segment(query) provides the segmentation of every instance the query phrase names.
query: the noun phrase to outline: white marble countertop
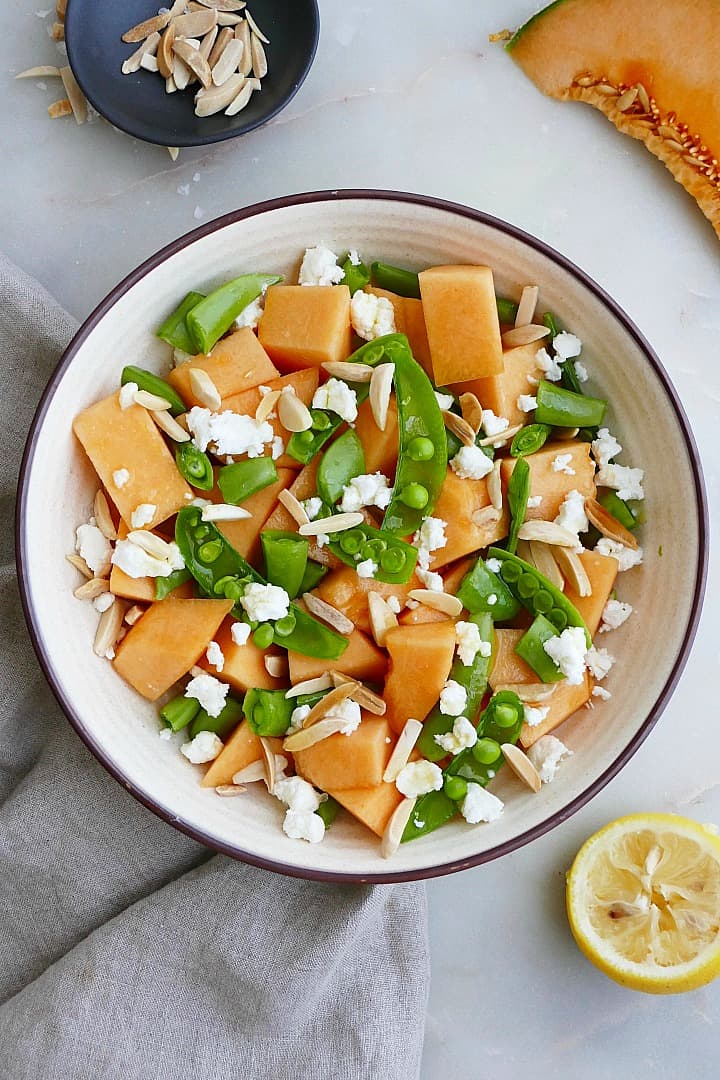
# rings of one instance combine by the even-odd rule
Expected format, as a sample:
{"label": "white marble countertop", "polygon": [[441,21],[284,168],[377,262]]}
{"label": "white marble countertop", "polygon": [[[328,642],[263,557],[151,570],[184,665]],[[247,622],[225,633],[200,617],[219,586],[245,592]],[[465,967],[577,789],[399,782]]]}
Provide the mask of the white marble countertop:
{"label": "white marble countertop", "polygon": [[[101,123],[77,129],[72,119],[50,122],[44,110],[61,93],[10,79],[17,69],[58,60],[46,20],[35,15],[45,0],[16,0],[0,41],[0,72],[4,80],[2,245],[11,258],[42,281],[77,318],[84,318],[109,289],[147,255],[197,224],[239,206],[296,191],[351,186],[373,186],[434,194],[469,204],[510,220],[565,252],[613,294],[645,332],[676,382],[703,455],[713,520],[718,525],[720,465],[716,434],[720,417],[720,247],[708,223],[660,164],[590,109],[553,102],[540,96],[497,46],[488,45],[489,32],[524,21],[533,0],[459,0],[441,7],[429,0],[392,4],[379,0],[321,1],[322,35],[315,66],[296,99],[273,123],[240,141],[183,153],[174,165],[164,150],[131,141]],[[717,1075],[720,984],[677,998],[654,998],[622,990],[591,968],[574,946],[565,920],[563,875],[580,843],[601,824],[624,813],[643,809],[679,811],[703,821],[720,821],[720,775],[714,683],[720,673],[720,615],[708,602],[690,662],[672,702],[653,733],[627,767],[592,803],[550,834],[499,862],[428,884],[433,975],[422,1080],[513,1080],[517,1076],[703,1078]],[[715,595],[720,584],[717,566],[711,570],[708,595]]]}

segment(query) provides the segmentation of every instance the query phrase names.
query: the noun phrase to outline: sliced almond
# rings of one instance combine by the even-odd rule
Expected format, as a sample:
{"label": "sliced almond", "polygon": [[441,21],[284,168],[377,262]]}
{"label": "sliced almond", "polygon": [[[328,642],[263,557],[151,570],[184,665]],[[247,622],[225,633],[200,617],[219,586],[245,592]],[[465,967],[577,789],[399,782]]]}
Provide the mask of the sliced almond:
{"label": "sliced almond", "polygon": [[66,560],[88,580],[92,579],[94,575],[83,558],[79,554],[71,553],[65,556]]}
{"label": "sliced almond", "polygon": [[251,34],[250,27],[247,21],[244,19],[235,27],[234,36],[243,42],[244,49],[240,65],[240,73],[245,76],[249,75],[252,69]]}
{"label": "sliced almond", "polygon": [[474,445],[477,433],[464,418],[448,410],[441,410],[442,417],[446,428],[459,439],[464,446],[469,447]]}
{"label": "sliced almond", "polygon": [[154,73],[159,71],[158,62],[156,56],[147,53],[142,56],[140,68]]}
{"label": "sliced almond", "polygon": [[385,715],[387,708],[386,701],[362,683],[343,673],[333,669],[330,674],[333,683],[336,687],[343,686],[349,683],[353,685],[352,699],[364,710],[378,716]]}
{"label": "sliced almond", "polygon": [[202,88],[195,97],[195,115],[202,117],[216,114],[228,107],[243,87],[244,78],[241,74],[231,76],[221,87],[212,86],[206,90]]}
{"label": "sliced almond", "polygon": [[109,591],[109,581],[104,578],[93,577],[82,585],[75,589],[73,595],[79,599],[94,599],[103,593]]}
{"label": "sliced almond", "polygon": [[151,411],[168,411],[171,407],[171,403],[165,398],[144,390],[137,390],[133,396],[134,402],[142,407]]}
{"label": "sliced almond", "polygon": [[531,285],[523,288],[515,320],[515,328],[525,327],[532,324],[535,313],[539,291],[538,285]]}
{"label": "sliced almond", "polygon": [[283,391],[278,401],[278,414],[280,422],[287,431],[294,432],[302,432],[308,430],[312,427],[312,416],[307,406],[294,392]]}
{"label": "sliced almond", "polygon": [[487,476],[487,489],[491,504],[495,510],[501,511],[503,506],[503,497],[501,475],[501,458],[494,461],[492,472]]}
{"label": "sliced almond", "polygon": [[212,79],[212,74],[207,61],[201,54],[199,48],[195,48],[183,39],[173,41],[173,53],[181,59],[186,66],[198,79],[204,88],[210,86]]}
{"label": "sliced almond", "polygon": [[542,784],[539,773],[525,753],[517,745],[510,743],[505,743],[500,746],[506,762],[512,771],[535,793],[540,792]]}
{"label": "sliced almond", "polygon": [[476,445],[481,446],[486,446],[491,445],[495,447],[499,447],[504,445],[516,435],[525,425],[520,424],[511,426],[492,436],[487,436],[477,441]]}
{"label": "sliced almond", "polygon": [[158,47],[157,54],[159,72],[166,80],[171,78],[173,70],[173,58],[174,60],[173,48],[176,34],[174,25],[170,24],[162,36]]}
{"label": "sliced almond", "polygon": [[57,21],[52,24],[51,36],[52,40],[57,42],[65,40],[65,32],[63,23]]}
{"label": "sliced almond", "polygon": [[143,58],[148,54],[153,55],[157,52],[161,42],[161,38],[159,33],[155,32],[142,42],[137,50],[127,59],[124,62],[121,69],[123,74],[128,74],[133,73],[139,70],[142,64]]}
{"label": "sliced almond", "polygon": [[65,98],[52,103],[48,108],[48,115],[54,119],[71,115],[73,111],[72,106],[69,100]]}
{"label": "sliced almond", "polygon": [[500,520],[502,512],[496,508],[492,504],[474,511],[471,516],[472,523],[481,528],[488,528],[497,524]]}
{"label": "sliced almond", "polygon": [[465,392],[459,396],[459,402],[463,418],[472,429],[476,436],[482,425],[482,406],[476,395],[470,392]]}
{"label": "sliced almond", "polygon": [[[165,80],[165,88],[167,94],[175,93],[178,88],[172,75]],[[172,160],[176,160],[179,153],[179,148],[168,148]],[[173,149],[178,151],[173,157]]]}
{"label": "sliced almond", "polygon": [[260,741],[263,753],[266,776],[266,783],[269,794],[273,793],[277,777],[277,770],[276,757],[272,745],[266,737],[260,736]]}
{"label": "sliced almond", "polygon": [[264,658],[264,665],[271,678],[278,679],[287,677],[288,671],[288,664],[287,660],[284,656],[276,655],[266,655]]}
{"label": "sliced almond", "polygon": [[330,675],[327,673],[315,678],[304,680],[296,684],[286,691],[285,695],[286,699],[293,699],[302,696],[316,693],[329,689],[334,685]]}
{"label": "sliced almond", "polygon": [[550,334],[550,330],[543,325],[529,323],[530,324],[517,327],[505,332],[502,336],[503,349],[509,349],[530,344],[540,340],[546,337]]}
{"label": "sliced almond", "polygon": [[354,679],[336,687],[332,690],[312,708],[310,712],[303,722],[303,728],[308,728],[330,714],[339,703],[351,697],[358,684]]}
{"label": "sliced almond", "polygon": [[343,635],[350,635],[355,629],[354,623],[340,611],[309,591],[303,594],[303,600],[309,612]]}
{"label": "sliced almond", "polygon": [[208,373],[202,369],[193,367],[189,371],[190,388],[193,395],[203,406],[215,412],[220,409],[222,401],[221,396],[214,382]]}
{"label": "sliced almond", "polygon": [[342,731],[347,724],[347,719],[329,716],[325,719],[320,720],[309,728],[305,728],[285,738],[283,745],[284,749],[293,753],[306,749]]}
{"label": "sliced almond", "polygon": [[60,68],[49,65],[41,65],[24,70],[16,75],[14,79],[60,77]]}
{"label": "sliced almond", "polygon": [[278,496],[278,500],[293,518],[298,525],[303,525],[309,523],[309,518],[302,504],[288,489],[283,489]]}
{"label": "sliced almond", "polygon": [[509,691],[515,693],[521,702],[529,704],[536,704],[549,700],[557,690],[560,682],[550,684],[538,683],[493,683],[493,690],[496,694],[501,691]]}
{"label": "sliced almond", "polygon": [[200,6],[214,9],[218,12],[229,12],[233,13],[243,10],[246,6],[245,0],[197,0]]}
{"label": "sliced almond", "polygon": [[107,539],[113,541],[117,539],[117,532],[113,523],[108,501],[103,491],[99,489],[94,497],[93,512],[97,526]]}
{"label": "sliced almond", "polygon": [[336,514],[330,517],[314,520],[300,526],[298,532],[304,536],[316,536],[320,534],[325,534],[329,535],[356,527],[364,521],[364,515],[359,512]]}
{"label": "sliced almond", "polygon": [[241,15],[228,12],[222,12],[218,11],[218,25],[222,27],[234,27],[243,21],[243,17]]}
{"label": "sliced almond", "polygon": [[249,519],[252,517],[252,513],[244,508],[233,504],[225,504],[219,503],[202,508],[201,517],[202,521],[211,522],[229,522]]}
{"label": "sliced almond", "polygon": [[209,62],[209,58],[218,36],[219,28],[217,25],[203,37],[200,44],[199,51],[205,60]]}
{"label": "sliced almond", "polygon": [[540,573],[559,589],[563,591],[565,582],[554,555],[554,548],[540,541],[529,541],[529,545],[533,563]]}
{"label": "sliced almond", "polygon": [[247,79],[240,91],[225,111],[225,115],[234,116],[247,106],[253,93],[255,88],[254,84],[255,80]]}
{"label": "sliced almond", "polygon": [[371,411],[376,424],[381,431],[385,431],[394,374],[394,364],[387,363],[378,365],[373,369],[370,381],[369,396]]}
{"label": "sliced almond", "polygon": [[260,422],[266,420],[275,407],[281,396],[281,390],[274,390],[265,394],[258,405],[255,414],[255,419]]}
{"label": "sliced almond", "polygon": [[363,383],[367,383],[371,381],[374,369],[368,365],[360,363],[354,363],[338,361],[328,361],[321,364],[324,370],[333,377],[341,379],[348,382]]}
{"label": "sliced almond", "polygon": [[182,443],[190,441],[190,434],[178,423],[179,422],[166,411],[150,411],[150,415],[158,427],[175,442]]}
{"label": "sliced almond", "polygon": [[241,60],[244,47],[242,41],[233,36],[231,40],[226,45],[220,57],[212,69],[212,81],[214,85],[219,86],[223,85],[231,75],[235,73]]}
{"label": "sliced almond", "polygon": [[427,607],[452,617],[459,616],[464,608],[460,598],[447,593],[423,589],[411,589],[408,594],[409,598],[417,601]]}
{"label": "sliced almond", "polygon": [[256,782],[266,780],[267,774],[264,757],[252,762],[234,774],[232,780],[234,785],[239,786]]}
{"label": "sliced almond", "polygon": [[584,566],[578,555],[574,551],[563,548],[557,548],[555,552],[555,558],[559,567],[572,589],[581,597],[587,597],[592,595],[592,586]]}
{"label": "sliced almond", "polygon": [[208,57],[208,62],[211,69],[216,65],[223,53],[229,42],[233,40],[235,36],[231,28],[225,28],[220,30]]}
{"label": "sliced almond", "polygon": [[212,8],[205,11],[196,11],[189,14],[176,16],[173,21],[176,34],[176,38],[194,38],[201,37],[210,31],[217,23],[217,14]]}
{"label": "sliced almond", "polygon": [[247,790],[244,785],[226,784],[215,787],[215,792],[218,796],[225,797],[234,797],[241,794]]}
{"label": "sliced almond", "polygon": [[530,541],[537,541],[557,547],[570,548],[576,547],[578,543],[577,535],[557,524],[539,519],[523,522],[518,533],[518,538]]}
{"label": "sliced almond", "polygon": [[136,604],[127,610],[124,616],[124,620],[125,624],[131,627],[135,625],[144,614],[145,610],[142,606]]}
{"label": "sliced almond", "polygon": [[517,557],[528,563],[529,565],[533,566],[535,565],[530,546],[530,542],[526,540],[518,540],[517,544],[516,553]]}
{"label": "sliced almond", "polygon": [[383,774],[383,782],[394,783],[401,771],[408,762],[413,749],[423,729],[423,724],[419,721],[411,718],[407,720],[400,734]]}
{"label": "sliced almond", "polygon": [[159,536],[147,530],[140,529],[129,531],[126,538],[143,550],[148,554],[160,560],[168,561],[173,556],[173,550],[167,542]]}
{"label": "sliced almond", "polygon": [[266,54],[262,42],[256,34],[252,32],[251,37],[251,46],[252,70],[255,77],[261,79],[267,75],[268,68]]}
{"label": "sliced almond", "polygon": [[369,618],[372,635],[378,647],[384,647],[388,631],[398,626],[398,620],[396,615],[392,610],[385,599],[379,593],[371,591],[367,597],[368,602]]}
{"label": "sliced almond", "polygon": [[246,8],[245,13],[245,17],[250,28],[260,41],[266,44],[270,44],[269,40],[260,29],[250,12]]}
{"label": "sliced almond", "polygon": [[380,850],[383,858],[389,858],[396,853],[400,845],[404,831],[416,805],[417,798],[405,798],[397,807],[389,819],[381,840]]}
{"label": "sliced almond", "polygon": [[606,537],[634,550],[638,550],[638,542],[634,535],[611,514],[596,500],[592,498],[585,498],[585,511],[590,522]]}
{"label": "sliced almond", "polygon": [[171,12],[166,12],[165,14],[157,15],[138,24],[127,31],[122,36],[122,41],[128,43],[133,43],[142,41],[151,35],[164,29],[170,21],[171,16]]}
{"label": "sliced almond", "polygon": [[104,657],[113,650],[121,630],[126,607],[123,601],[116,599],[114,603],[100,615],[93,645],[93,651],[97,656]]}

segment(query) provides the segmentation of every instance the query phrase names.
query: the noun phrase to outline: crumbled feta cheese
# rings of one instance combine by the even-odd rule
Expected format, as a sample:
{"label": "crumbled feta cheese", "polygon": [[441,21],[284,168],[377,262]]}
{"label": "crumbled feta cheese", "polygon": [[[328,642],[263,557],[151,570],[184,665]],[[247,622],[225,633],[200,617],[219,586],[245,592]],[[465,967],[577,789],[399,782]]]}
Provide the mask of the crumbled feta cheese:
{"label": "crumbled feta cheese", "polygon": [[509,420],[503,417],[496,416],[492,410],[488,409],[482,409],[482,426],[486,436],[491,437],[495,435],[499,435],[509,427]]}
{"label": "crumbled feta cheese", "polygon": [[435,592],[444,592],[444,582],[442,577],[439,573],[423,569],[419,565],[416,569],[416,575],[426,589]]}
{"label": "crumbled feta cheese", "polygon": [[533,727],[538,725],[545,720],[549,713],[549,707],[532,706],[525,703],[524,708],[524,719],[528,726]]}
{"label": "crumbled feta cheese", "polygon": [[252,329],[256,329],[264,310],[264,302],[262,297],[257,297],[240,312],[235,321],[235,325],[239,328],[248,327]]}
{"label": "crumbled feta cheese", "polygon": [[373,578],[378,568],[378,564],[371,559],[367,559],[359,562],[356,567],[356,571],[359,578]]}
{"label": "crumbled feta cheese", "polygon": [[450,394],[445,394],[435,390],[435,395],[437,403],[440,409],[446,411],[450,411],[455,403],[455,398]]}
{"label": "crumbled feta cheese", "polygon": [[529,496],[527,502],[527,506],[530,510],[538,507],[541,505],[543,496],[539,495]]}
{"label": "crumbled feta cheese", "polygon": [[643,547],[633,549],[607,537],[601,537],[593,550],[600,554],[617,558],[619,572],[623,572],[643,563]]}
{"label": "crumbled feta cheese", "polygon": [[394,307],[388,298],[357,290],[351,300],[351,319],[353,328],[359,337],[367,341],[389,334],[395,333],[396,329]]}
{"label": "crumbled feta cheese", "polygon": [[537,407],[537,399],[534,395],[523,394],[518,396],[517,401],[517,408],[524,413],[528,413],[534,411]]}
{"label": "crumbled feta cheese", "polygon": [[325,824],[322,818],[316,813],[308,811],[301,811],[287,810],[283,822],[283,830],[289,838],[305,840],[312,844],[321,842],[325,834]]}
{"label": "crumbled feta cheese", "polygon": [[271,387],[261,384],[257,387],[262,397],[264,397],[271,392]]}
{"label": "crumbled feta cheese", "polygon": [[395,614],[399,614],[401,610],[401,604],[397,596],[391,595],[386,598],[386,602],[391,611]]}
{"label": "crumbled feta cheese", "polygon": [[278,435],[273,438],[271,446],[271,456],[273,460],[278,460],[285,453],[285,444],[281,436]]}
{"label": "crumbled feta cheese", "polygon": [[458,621],[455,625],[456,644],[458,656],[465,667],[473,663],[478,652],[485,655],[481,648],[483,644],[489,644],[482,641],[479,629],[475,623],[462,621]]}
{"label": "crumbled feta cheese", "polygon": [[452,469],[460,479],[481,479],[488,475],[493,470],[493,462],[483,451],[479,446],[462,446],[458,453],[449,461]]}
{"label": "crumbled feta cheese", "polygon": [[344,513],[356,512],[367,506],[375,506],[382,510],[388,506],[392,496],[392,487],[389,483],[387,477],[381,472],[376,472],[372,474],[362,474],[352,478],[348,484],[344,486],[340,509]]}
{"label": "crumbled feta cheese", "polygon": [[631,604],[612,599],[608,600],[602,613],[602,620],[600,628],[600,632],[606,632],[618,628],[629,618],[633,611],[633,608]]}
{"label": "crumbled feta cheese", "polygon": [[578,685],[582,683],[585,669],[585,662],[588,652],[586,643],[585,632],[582,628],[573,626],[565,628],[560,635],[551,637],[543,643],[543,648],[547,655],[555,662],[562,673],[567,679],[568,685]]}
{"label": "crumbled feta cheese", "polygon": [[460,805],[461,814],[468,823],[473,824],[498,820],[502,815],[504,808],[504,802],[477,783],[469,782],[467,793]]}
{"label": "crumbled feta cheese", "polygon": [[544,347],[538,350],[535,355],[535,362],[537,366],[543,372],[544,377],[547,381],[556,382],[562,378],[562,371],[556,359],[550,355]]}
{"label": "crumbled feta cheese", "polygon": [[291,712],[290,723],[286,734],[288,735],[300,730],[306,717],[310,714],[311,708],[309,705],[302,705],[297,707]]}
{"label": "crumbled feta cheese", "polygon": [[241,414],[226,410],[220,413],[214,413],[207,409],[195,406],[187,414],[188,429],[192,433],[194,446],[204,452],[212,442],[218,455],[232,455],[239,456],[245,454],[250,458],[264,456],[266,443],[271,443],[275,436],[272,426],[266,421],[259,421],[249,415]]}
{"label": "crumbled feta cheese", "polygon": [[318,549],[322,550],[329,542],[330,538],[330,535],[325,533],[318,533],[315,537],[315,543]]}
{"label": "crumbled feta cheese", "polygon": [[135,396],[139,389],[138,383],[133,382],[128,382],[121,386],[118,395],[118,399],[121,410],[124,411],[133,405]]}
{"label": "crumbled feta cheese", "polygon": [[585,510],[585,498],[578,490],[574,489],[567,494],[560,507],[559,512],[554,520],[556,524],[573,533],[577,534],[587,531],[589,527],[589,522]]}
{"label": "crumbled feta cheese", "polygon": [[94,598],[92,602],[94,609],[100,613],[102,613],[110,608],[115,601],[115,596],[107,590]]}
{"label": "crumbled feta cheese", "polygon": [[181,752],[192,764],[202,764],[214,760],[223,748],[223,743],[215,732],[207,731],[200,731],[191,741],[184,744],[179,748]]}
{"label": "crumbled feta cheese", "polygon": [[249,624],[241,621],[237,621],[232,624],[230,632],[232,640],[236,646],[244,646],[248,641],[251,631]]}
{"label": "crumbled feta cheese", "polygon": [[592,441],[591,446],[592,453],[598,465],[605,466],[622,452],[622,446],[610,432],[608,428],[600,428],[597,433],[597,437]]}
{"label": "crumbled feta cheese", "polygon": [[189,681],[184,693],[185,697],[197,700],[202,708],[213,718],[218,717],[226,703],[229,686],[208,674],[203,674],[194,677]]}
{"label": "crumbled feta cheese", "polygon": [[328,286],[338,284],[342,281],[345,275],[341,267],[337,265],[337,255],[328,248],[320,245],[306,249],[300,269],[298,281],[300,285],[311,286]]}
{"label": "crumbled feta cheese", "polygon": [[340,379],[330,378],[315,391],[311,407],[333,411],[345,421],[352,422],[357,419],[357,399],[356,392]]}
{"label": "crumbled feta cheese", "polygon": [[575,476],[575,470],[569,465],[572,460],[572,453],[557,454],[552,462],[552,468],[553,472],[560,472],[570,476]]}
{"label": "crumbled feta cheese", "polygon": [[604,679],[610,671],[615,662],[615,658],[605,649],[597,649],[594,645],[588,652],[586,658],[586,665],[592,676],[598,681]]}
{"label": "crumbled feta cheese", "polygon": [[131,525],[133,529],[142,529],[151,523],[157,511],[157,505],[149,503],[141,503],[131,512]]}
{"label": "crumbled feta cheese", "polygon": [[549,783],[553,781],[556,775],[560,763],[565,757],[572,756],[572,752],[556,737],[552,735],[546,735],[541,738],[528,749],[527,756],[535,767],[543,783]]}
{"label": "crumbled feta cheese", "polygon": [[454,680],[450,679],[446,682],[440,695],[439,706],[441,714],[452,716],[459,716],[467,706],[467,693],[466,689]]}
{"label": "crumbled feta cheese", "polygon": [[298,776],[293,776],[276,781],[273,791],[273,795],[286,805],[291,810],[300,812],[305,811],[314,811],[318,809],[322,800],[320,795],[310,783]]}
{"label": "crumbled feta cheese", "polygon": [[580,354],[582,347],[582,343],[578,337],[570,333],[563,331],[555,336],[552,343],[554,350],[560,361],[564,361],[576,357]]}
{"label": "crumbled feta cheese", "polygon": [[600,486],[608,487],[616,490],[620,498],[625,501],[633,499],[639,500],[644,499],[644,491],[643,486],[644,470],[615,464],[608,464],[600,467],[596,477],[596,483]]}
{"label": "crumbled feta cheese", "polygon": [[315,496],[305,500],[302,504],[309,519],[311,521],[316,519],[322,507],[322,501],[319,497]]}
{"label": "crumbled feta cheese", "polygon": [[110,569],[113,550],[112,545],[96,525],[88,523],[80,526],[76,530],[76,550],[93,572],[98,576],[102,577],[106,576]]}
{"label": "crumbled feta cheese", "polygon": [[209,644],[206,651],[206,658],[209,664],[213,666],[219,673],[223,671],[225,662],[225,658],[221,648],[217,642],[213,640]]}
{"label": "crumbled feta cheese", "polygon": [[150,577],[168,577],[175,570],[183,569],[185,564],[177,544],[173,542],[168,543],[168,558],[161,558],[151,555],[130,539],[117,540],[111,559],[112,564],[118,566],[124,573],[133,578]]}
{"label": "crumbled feta cheese", "polygon": [[413,537],[413,544],[418,550],[418,562],[424,569],[428,569],[431,553],[445,547],[447,543],[445,532],[448,523],[441,518],[425,517],[420,528]]}
{"label": "crumbled feta cheese", "polygon": [[596,697],[604,701],[611,699],[612,695],[610,691],[606,690],[605,688],[598,685],[598,686],[593,687],[592,693],[592,697]]}
{"label": "crumbled feta cheese", "polygon": [[251,621],[261,622],[282,619],[288,614],[290,600],[288,594],[283,588],[273,585],[254,582],[248,585],[239,601]]}
{"label": "crumbled feta cheese", "polygon": [[333,706],[332,711],[329,715],[334,719],[341,719],[346,721],[340,731],[341,734],[348,735],[352,734],[360,725],[362,717],[360,706],[354,701],[348,698]]}
{"label": "crumbled feta cheese", "polygon": [[443,775],[441,769],[435,764],[424,759],[405,764],[396,779],[396,786],[399,792],[407,797],[417,797],[442,788],[443,784]]}
{"label": "crumbled feta cheese", "polygon": [[499,559],[491,557],[486,560],[485,563],[487,569],[496,574],[500,572],[502,567],[502,563]]}
{"label": "crumbled feta cheese", "polygon": [[130,472],[125,468],[121,468],[114,471],[112,475],[114,485],[119,489],[122,489],[128,482],[130,478]]}
{"label": "crumbled feta cheese", "polygon": [[497,602],[497,595],[494,593],[492,593],[487,596],[487,602],[490,606],[494,606]]}
{"label": "crumbled feta cheese", "polygon": [[578,382],[583,383],[588,381],[589,377],[587,369],[581,361],[576,360],[573,365]]}
{"label": "crumbled feta cheese", "polygon": [[350,249],[348,253],[348,257],[349,261],[352,266],[356,266],[360,265],[361,261],[360,255],[356,249]]}
{"label": "crumbled feta cheese", "polygon": [[473,746],[478,738],[476,729],[467,718],[461,716],[455,719],[452,731],[448,733],[435,735],[434,740],[445,752],[455,756],[463,750]]}

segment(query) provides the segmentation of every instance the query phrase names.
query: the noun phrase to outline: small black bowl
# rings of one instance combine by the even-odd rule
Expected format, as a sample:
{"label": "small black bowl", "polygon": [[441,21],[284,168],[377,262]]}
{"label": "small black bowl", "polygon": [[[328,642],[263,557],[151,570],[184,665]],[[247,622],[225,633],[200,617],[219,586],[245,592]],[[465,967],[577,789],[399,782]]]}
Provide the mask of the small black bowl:
{"label": "small black bowl", "polygon": [[163,0],[126,0],[121,5],[114,0],[68,0],[65,27],[69,63],[82,90],[93,107],[114,126],[135,137],[164,146],[194,146],[218,142],[244,134],[269,121],[289,103],[307,76],[316,52],[319,34],[319,14],[316,0],[251,0],[249,7],[253,17],[271,43],[266,46],[269,73],[262,81],[262,89],[253,94],[247,107],[231,118],[222,112],[210,117],[196,117],[194,110],[194,96],[198,85],[166,95],[164,80],[160,75],[141,69],[134,74],[122,75],[121,65],[139,46],[122,42],[122,34],[135,25],[155,15]]}

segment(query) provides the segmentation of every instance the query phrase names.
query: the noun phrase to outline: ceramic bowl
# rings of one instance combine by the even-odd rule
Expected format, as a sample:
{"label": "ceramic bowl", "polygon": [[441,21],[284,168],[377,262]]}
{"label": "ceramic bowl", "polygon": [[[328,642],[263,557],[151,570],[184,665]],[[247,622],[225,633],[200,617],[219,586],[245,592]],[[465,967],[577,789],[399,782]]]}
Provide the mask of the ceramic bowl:
{"label": "ceramic bowl", "polygon": [[[657,357],[631,321],[591,279],[559,254],[520,230],[469,208],[419,196],[367,191],[335,191],[301,195],[253,206],[210,222],[160,251],[119,284],[82,326],[67,350],[42,399],[28,441],[20,484],[17,533],[20,580],[29,629],[42,667],[72,725],[103,765],[146,806],[197,840],[242,860],[293,875],[332,880],[385,882],[442,875],[490,860],[529,842],[572,815],[616,774],[642,743],[665,707],[686,661],[699,617],[707,560],[706,503],[697,452],[679,400]],[[606,642],[618,660],[607,682],[612,700],[578,712],[560,731],[573,753],[552,783],[535,796],[510,775],[499,776],[493,788],[505,801],[504,815],[492,825],[469,826],[460,819],[427,837],[403,846],[389,862],[381,858],[377,839],[343,813],[319,845],[290,840],[281,832],[282,806],[263,791],[253,790],[241,798],[225,799],[199,786],[200,772],[178,753],[177,742],[160,741],[156,707],[137,696],[91,648],[97,617],[91,605],[73,599],[78,574],[64,559],[73,548],[74,528],[89,517],[97,482],[70,429],[73,415],[118,386],[120,369],[127,361],[162,372],[168,369],[168,350],[152,333],[189,289],[209,290],[240,272],[270,270],[294,281],[303,249],[320,241],[339,252],[354,246],[367,257],[416,268],[445,263],[486,263],[494,267],[498,292],[515,296],[524,282],[540,283],[540,310],[553,309],[582,340],[592,379],[588,387],[611,401],[608,421],[626,449],[623,461],[646,468],[647,522],[642,528],[645,565],[620,577],[621,597],[635,606],[636,614]]]}

